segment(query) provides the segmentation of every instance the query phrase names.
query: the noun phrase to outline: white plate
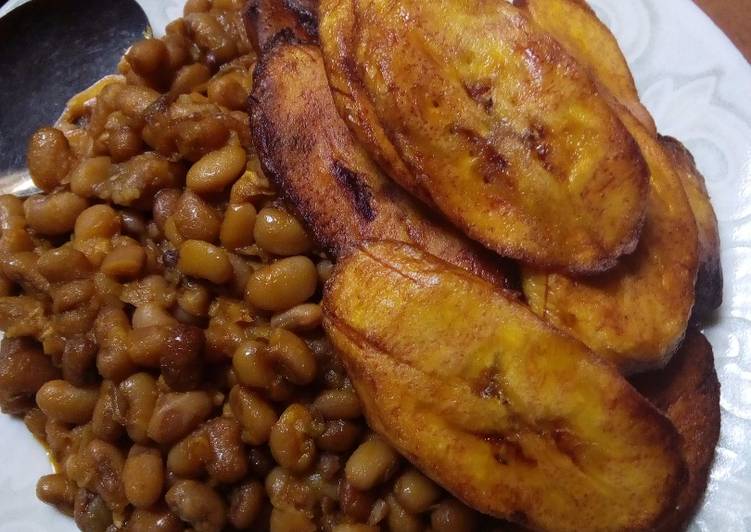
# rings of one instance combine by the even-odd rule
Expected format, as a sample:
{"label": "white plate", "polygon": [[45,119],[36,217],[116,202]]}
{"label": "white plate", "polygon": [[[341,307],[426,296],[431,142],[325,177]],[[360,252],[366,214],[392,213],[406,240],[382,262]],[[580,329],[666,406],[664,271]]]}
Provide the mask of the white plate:
{"label": "white plate", "polygon": [[[661,132],[679,138],[692,150],[707,181],[720,222],[725,280],[725,302],[718,319],[706,332],[714,347],[717,369],[722,385],[722,435],[705,502],[692,527],[691,531],[734,532],[751,532],[751,67],[717,27],[689,0],[591,0],[592,5],[617,36],[631,65],[645,103],[652,112]],[[53,530],[75,530],[73,523],[36,500],[34,490],[37,478],[51,470],[44,453],[20,422],[1,416],[0,421],[0,532],[45,532]],[[160,29],[169,21],[179,16],[184,0],[139,0],[155,28]],[[23,1],[15,0],[0,10],[0,15]]]}

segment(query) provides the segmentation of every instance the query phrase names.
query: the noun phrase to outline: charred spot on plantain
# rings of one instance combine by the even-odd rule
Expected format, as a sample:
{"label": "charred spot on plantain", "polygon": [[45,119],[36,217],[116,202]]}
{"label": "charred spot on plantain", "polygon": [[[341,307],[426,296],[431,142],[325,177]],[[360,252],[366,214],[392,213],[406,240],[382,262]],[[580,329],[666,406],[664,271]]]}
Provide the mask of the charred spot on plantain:
{"label": "charred spot on plantain", "polygon": [[508,173],[510,165],[506,158],[497,150],[491,141],[475,131],[469,128],[457,125],[453,125],[450,129],[450,133],[458,135],[464,139],[468,145],[470,154],[472,157],[476,158],[479,169],[485,184],[492,184],[500,181],[505,182],[510,188],[516,188],[512,180],[508,179]]}
{"label": "charred spot on plantain", "polygon": [[514,438],[518,438],[518,435],[514,436],[507,436],[494,434],[486,435],[477,435],[482,439],[488,443],[492,448],[492,452],[493,456],[498,463],[505,466],[512,464],[515,465],[524,464],[530,467],[537,467],[537,460],[526,455],[521,445]]}
{"label": "charred spot on plantain", "polygon": [[332,173],[337,181],[353,199],[356,211],[361,218],[368,222],[372,222],[376,217],[372,202],[372,193],[369,187],[365,181],[359,177],[357,173],[347,167],[340,161],[334,161],[332,167]]}
{"label": "charred spot on plantain", "polygon": [[472,384],[472,389],[475,394],[484,399],[490,399],[495,398],[500,400],[503,405],[508,405],[509,403],[503,392],[503,388],[501,383],[498,379],[498,371],[494,368],[485,368],[478,377]]}
{"label": "charred spot on plantain", "polygon": [[538,159],[545,169],[555,175],[559,175],[554,170],[553,165],[549,158],[551,150],[550,146],[546,141],[546,133],[543,125],[539,124],[532,124],[523,134],[522,139],[525,144],[532,152],[536,154]]}
{"label": "charred spot on plantain", "polygon": [[489,78],[485,78],[476,81],[465,83],[464,88],[469,97],[483,107],[486,112],[490,112],[492,110],[494,102],[491,94],[492,86],[492,82]]}

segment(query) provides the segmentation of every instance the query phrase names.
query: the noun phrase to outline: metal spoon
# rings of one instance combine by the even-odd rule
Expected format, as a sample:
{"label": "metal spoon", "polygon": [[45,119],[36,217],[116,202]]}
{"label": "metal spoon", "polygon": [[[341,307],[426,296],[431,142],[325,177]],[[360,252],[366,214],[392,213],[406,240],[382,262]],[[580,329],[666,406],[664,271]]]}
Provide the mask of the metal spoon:
{"label": "metal spoon", "polygon": [[140,6],[133,0],[34,0],[18,7],[0,19],[0,143],[0,194],[11,193],[21,195],[33,193],[35,189],[26,169],[26,145],[29,137],[37,128],[55,122],[70,97],[91,85],[106,74],[112,73],[125,49],[149,30],[147,18]]}

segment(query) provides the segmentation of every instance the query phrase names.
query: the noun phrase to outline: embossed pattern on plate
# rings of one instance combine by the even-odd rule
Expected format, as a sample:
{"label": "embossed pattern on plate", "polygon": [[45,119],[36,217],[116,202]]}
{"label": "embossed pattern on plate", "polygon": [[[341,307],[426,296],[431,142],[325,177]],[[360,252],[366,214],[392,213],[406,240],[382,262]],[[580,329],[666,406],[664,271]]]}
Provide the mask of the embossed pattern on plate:
{"label": "embossed pattern on plate", "polygon": [[[751,532],[751,362],[751,97],[751,67],[716,26],[689,0],[589,0],[596,11],[615,33],[631,65],[644,102],[654,115],[661,132],[677,137],[692,150],[707,181],[721,224],[725,281],[725,304],[706,332],[714,347],[722,390],[722,435],[704,505],[691,527],[691,532]],[[20,422],[0,415],[0,532],[40,532],[76,529],[72,522],[35,499],[34,489],[37,478],[50,470],[43,451]],[[139,0],[157,32],[180,14],[184,0]],[[23,0],[12,0],[0,9],[0,16]]]}

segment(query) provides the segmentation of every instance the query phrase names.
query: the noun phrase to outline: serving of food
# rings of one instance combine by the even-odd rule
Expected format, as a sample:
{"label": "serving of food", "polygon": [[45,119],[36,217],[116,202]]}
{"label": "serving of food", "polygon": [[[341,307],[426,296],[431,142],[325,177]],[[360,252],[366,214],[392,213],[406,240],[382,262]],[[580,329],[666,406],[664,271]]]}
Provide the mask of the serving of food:
{"label": "serving of food", "polygon": [[84,532],[218,532],[222,530],[370,532],[573,531],[674,531],[686,529],[705,493],[720,432],[720,388],[711,345],[701,332],[723,302],[719,225],[703,177],[683,143],[660,133],[640,97],[616,39],[584,0],[445,0],[190,0],[162,38],[149,37],[130,46],[114,73],[71,99],[59,121],[34,133],[28,144],[28,170],[39,192],[29,197],[0,196],[0,409],[19,418],[47,449],[55,471],[37,481],[37,497],[71,517]]}

